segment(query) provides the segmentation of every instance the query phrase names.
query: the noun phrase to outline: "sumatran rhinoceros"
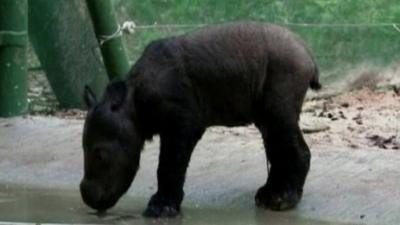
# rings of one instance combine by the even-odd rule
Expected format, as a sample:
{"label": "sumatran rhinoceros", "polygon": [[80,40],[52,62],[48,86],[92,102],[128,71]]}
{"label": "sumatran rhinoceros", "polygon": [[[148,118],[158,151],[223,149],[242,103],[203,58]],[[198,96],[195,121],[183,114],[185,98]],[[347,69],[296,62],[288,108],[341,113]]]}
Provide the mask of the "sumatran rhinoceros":
{"label": "sumatran rhinoceros", "polygon": [[103,211],[115,205],[119,199],[129,188],[139,167],[140,156],[146,140],[151,139],[153,135],[159,135],[161,144],[158,171],[157,169],[158,190],[151,198],[143,215],[150,217],[173,217],[179,213],[184,194],[183,189],[186,171],[193,150],[207,128],[211,126],[241,126],[253,123],[261,132],[268,160],[271,166],[266,184],[257,191],[255,199],[257,205],[274,210],[283,210],[293,208],[301,198],[306,177],[310,164],[310,152],[298,124],[303,101],[308,88],[316,90],[321,87],[318,78],[318,70],[312,55],[301,39],[285,28],[270,24],[245,22],[215,25],[202,28],[186,34],[153,41],[146,48],[129,73],[126,80],[110,82],[101,100],[97,100],[90,88],[85,89],[84,97],[88,110],[83,135],[84,163],[84,176],[80,186],[83,201],[92,208]]}

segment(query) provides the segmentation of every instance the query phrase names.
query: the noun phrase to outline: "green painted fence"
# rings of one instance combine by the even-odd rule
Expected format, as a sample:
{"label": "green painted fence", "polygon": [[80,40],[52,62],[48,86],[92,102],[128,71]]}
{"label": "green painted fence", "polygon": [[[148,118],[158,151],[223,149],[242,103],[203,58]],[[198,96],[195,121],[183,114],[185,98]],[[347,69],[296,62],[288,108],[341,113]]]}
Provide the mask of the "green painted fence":
{"label": "green painted fence", "polygon": [[133,62],[140,55],[145,45],[154,39],[186,32],[208,24],[239,20],[252,20],[276,23],[286,26],[298,33],[311,47],[314,51],[322,72],[322,81],[327,82],[337,80],[343,77],[347,71],[363,64],[381,66],[386,66],[400,62],[400,7],[398,0],[285,0],[254,0],[250,1],[236,0],[153,0],[145,1],[115,0],[116,8],[121,22],[127,20],[134,20],[138,26],[134,35],[125,36],[128,48],[128,54]]}

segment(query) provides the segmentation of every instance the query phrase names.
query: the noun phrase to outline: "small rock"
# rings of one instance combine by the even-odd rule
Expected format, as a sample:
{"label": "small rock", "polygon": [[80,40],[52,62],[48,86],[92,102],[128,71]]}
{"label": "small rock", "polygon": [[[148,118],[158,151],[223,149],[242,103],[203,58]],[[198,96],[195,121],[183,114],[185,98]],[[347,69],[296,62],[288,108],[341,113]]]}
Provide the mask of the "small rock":
{"label": "small rock", "polygon": [[329,126],[321,122],[316,121],[312,121],[309,123],[302,123],[302,128],[303,133],[308,134],[312,133],[323,132],[329,130],[330,128]]}
{"label": "small rock", "polygon": [[373,142],[372,143],[373,145],[383,149],[388,149],[388,146],[393,145],[392,148],[393,149],[398,149],[398,147],[399,147],[395,141],[395,137],[396,138],[394,135],[389,137],[390,138],[386,138],[379,135],[371,135],[373,136],[369,136],[366,138]]}
{"label": "small rock", "polygon": [[396,95],[396,96],[400,96],[400,87],[398,87],[394,85],[393,88],[393,90]]}
{"label": "small rock", "polygon": [[339,115],[341,119],[347,119],[347,118],[342,111],[339,111]]}
{"label": "small rock", "polygon": [[359,147],[359,146],[353,143],[349,145],[349,147],[355,149]]}
{"label": "small rock", "polygon": [[333,121],[335,121],[339,119],[331,113],[329,113],[328,112],[327,117]]}
{"label": "small rock", "polygon": [[347,102],[345,102],[341,104],[341,107],[347,108],[351,105]]}
{"label": "small rock", "polygon": [[357,116],[352,119],[359,125],[362,125],[363,124],[361,115],[359,113]]}

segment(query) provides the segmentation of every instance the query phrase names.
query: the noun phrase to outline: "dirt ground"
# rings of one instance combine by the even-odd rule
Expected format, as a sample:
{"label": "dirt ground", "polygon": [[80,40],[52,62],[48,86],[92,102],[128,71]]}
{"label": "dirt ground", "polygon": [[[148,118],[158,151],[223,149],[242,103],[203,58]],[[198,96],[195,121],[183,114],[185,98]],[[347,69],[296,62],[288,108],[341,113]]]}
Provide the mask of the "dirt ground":
{"label": "dirt ground", "polygon": [[[394,88],[381,90],[372,90],[368,88],[349,92],[331,98],[306,102],[304,106],[302,118],[302,123],[305,133],[313,132],[319,126],[327,130],[306,135],[311,143],[350,147],[355,150],[364,148],[382,150],[390,149],[395,150],[400,150],[400,93],[398,89]],[[307,130],[307,126],[311,126],[311,131]]]}

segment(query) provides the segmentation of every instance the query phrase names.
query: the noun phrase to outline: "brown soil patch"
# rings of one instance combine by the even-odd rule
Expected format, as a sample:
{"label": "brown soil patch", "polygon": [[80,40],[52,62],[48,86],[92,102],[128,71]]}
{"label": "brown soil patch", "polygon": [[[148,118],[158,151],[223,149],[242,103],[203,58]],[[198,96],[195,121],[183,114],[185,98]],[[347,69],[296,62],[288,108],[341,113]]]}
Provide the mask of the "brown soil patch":
{"label": "brown soil patch", "polygon": [[360,90],[349,92],[332,98],[315,101],[308,101],[305,105],[304,121],[311,120],[318,120],[322,122],[330,128],[324,131],[307,135],[312,143],[341,145],[356,148],[364,148],[391,149],[396,150],[400,148],[400,96],[397,89],[376,91],[366,88]]}

